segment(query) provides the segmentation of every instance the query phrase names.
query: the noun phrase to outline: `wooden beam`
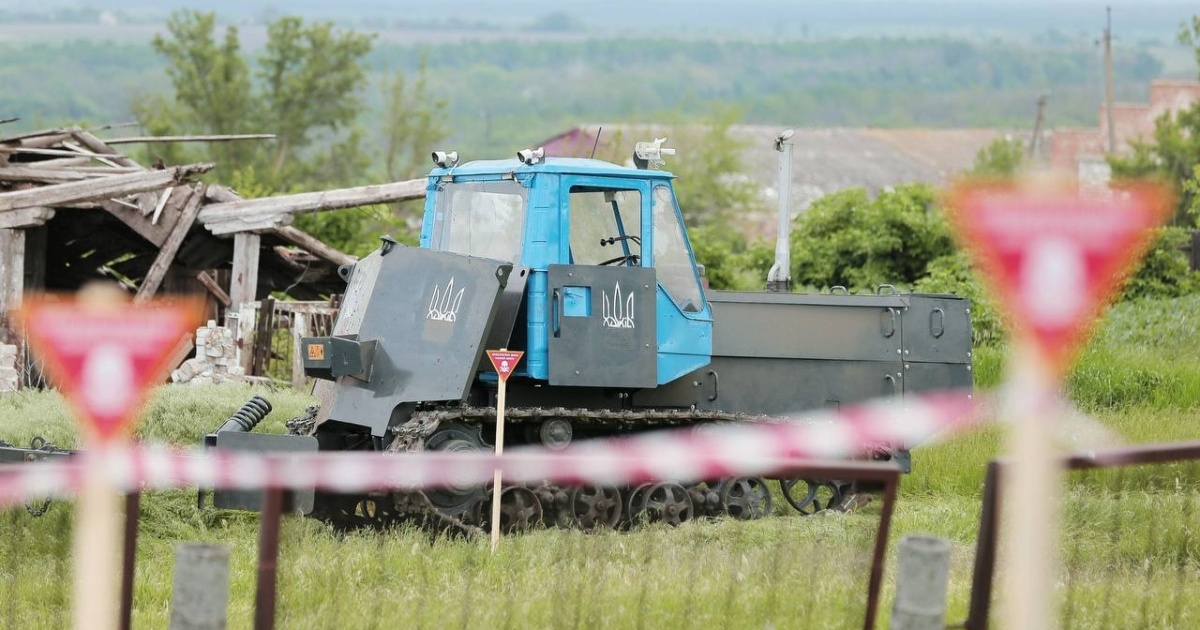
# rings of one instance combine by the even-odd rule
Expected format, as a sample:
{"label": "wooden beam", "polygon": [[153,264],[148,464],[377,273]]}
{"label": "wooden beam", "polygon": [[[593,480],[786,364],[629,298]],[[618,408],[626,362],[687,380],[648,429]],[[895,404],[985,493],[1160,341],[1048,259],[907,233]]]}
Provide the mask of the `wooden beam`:
{"label": "wooden beam", "polygon": [[321,258],[340,266],[353,263],[358,259],[337,250],[305,232],[293,226],[286,226],[274,230],[275,234],[287,241]]}
{"label": "wooden beam", "polygon": [[204,225],[213,235],[224,236],[246,232],[256,232],[275,231],[292,223],[293,217],[289,215],[277,215],[263,219],[240,221],[227,221]]}
{"label": "wooden beam", "polygon": [[184,182],[191,177],[211,170],[214,164],[194,164],[159,170],[155,170],[84,181],[60,184],[4,193],[0,193],[0,210],[5,210],[36,206],[52,206],[124,196],[136,193],[156,190]]}
{"label": "wooden beam", "polygon": [[233,190],[225,186],[214,184],[208,187],[207,200],[217,203],[239,201],[245,200]]}
{"label": "wooden beam", "polygon": [[203,188],[206,186],[201,182],[192,193],[174,227],[159,252],[141,284],[135,297],[135,301],[142,302],[147,300],[156,293],[166,272],[174,258],[187,234],[194,223],[204,196]]}
{"label": "wooden beam", "polygon": [[108,145],[152,143],[181,142],[223,142],[253,140],[266,140],[275,138],[276,134],[219,134],[215,135],[192,135],[170,136],[141,136],[104,139],[103,142]]}
{"label": "wooden beam", "polygon": [[233,308],[240,308],[243,304],[256,301],[258,268],[261,239],[258,234],[246,233],[237,233],[234,238],[233,267],[229,294]]}
{"label": "wooden beam", "polygon": [[216,279],[205,271],[201,271],[196,276],[197,280],[225,307],[229,307],[232,303],[231,299],[227,293],[222,289]]}
{"label": "wooden beam", "polygon": [[13,210],[0,211],[0,229],[17,229],[41,226],[55,215],[55,210],[52,208],[40,206]]}
{"label": "wooden beam", "polygon": [[24,288],[25,262],[25,230],[5,228],[0,230],[0,314],[5,314],[18,306],[22,297]]}
{"label": "wooden beam", "polygon": [[416,179],[384,184],[236,201],[209,205],[200,213],[200,220],[206,225],[253,215],[256,220],[281,215],[341,209],[424,198],[428,179]]}

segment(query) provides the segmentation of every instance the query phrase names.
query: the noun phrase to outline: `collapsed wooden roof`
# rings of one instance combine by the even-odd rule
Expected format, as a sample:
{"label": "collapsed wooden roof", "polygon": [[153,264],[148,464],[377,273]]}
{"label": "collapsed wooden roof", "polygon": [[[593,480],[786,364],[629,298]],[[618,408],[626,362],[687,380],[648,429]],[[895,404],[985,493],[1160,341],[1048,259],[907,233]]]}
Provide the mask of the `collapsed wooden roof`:
{"label": "collapsed wooden roof", "polygon": [[319,299],[342,291],[336,268],[355,259],[291,225],[295,214],[423,198],[426,180],[421,180],[257,199],[244,199],[228,187],[198,182],[196,177],[213,169],[213,164],[145,167],[114,148],[123,144],[163,141],[221,141],[267,138],[271,136],[220,136],[101,138],[78,126],[0,137],[0,229],[37,229],[38,239],[26,248],[44,252],[44,262],[24,270],[27,287],[71,291],[92,278],[117,279],[145,299],[165,287],[174,293],[203,287],[228,306],[231,280],[218,281],[221,271],[232,272],[236,235],[252,235],[258,272],[247,299],[258,299],[276,291],[298,299]]}

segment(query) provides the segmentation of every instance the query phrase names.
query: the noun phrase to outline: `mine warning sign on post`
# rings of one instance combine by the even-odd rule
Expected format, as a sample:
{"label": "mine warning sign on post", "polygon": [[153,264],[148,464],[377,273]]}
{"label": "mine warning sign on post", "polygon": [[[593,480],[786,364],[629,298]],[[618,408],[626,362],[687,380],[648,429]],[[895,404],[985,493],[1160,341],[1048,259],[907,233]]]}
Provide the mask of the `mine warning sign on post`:
{"label": "mine warning sign on post", "polygon": [[97,304],[80,301],[29,298],[25,301],[20,316],[30,343],[46,362],[51,379],[75,408],[91,438],[102,443],[111,441],[127,429],[147,390],[163,379],[171,354],[199,321],[198,310],[191,304],[131,306],[118,299]]}
{"label": "mine warning sign on post", "polygon": [[952,214],[959,230],[992,283],[1020,334],[1025,334],[1056,372],[1063,373],[1074,351],[1083,340],[1088,327],[1149,243],[1150,229],[1162,222],[1169,205],[1169,195],[1150,187],[1105,191],[1104,196],[1086,197],[1072,191],[1029,190],[1016,187],[981,186],[960,188],[952,198]]}
{"label": "mine warning sign on post", "polygon": [[516,367],[523,355],[523,351],[492,350],[488,350],[487,354],[501,381],[506,381]]}

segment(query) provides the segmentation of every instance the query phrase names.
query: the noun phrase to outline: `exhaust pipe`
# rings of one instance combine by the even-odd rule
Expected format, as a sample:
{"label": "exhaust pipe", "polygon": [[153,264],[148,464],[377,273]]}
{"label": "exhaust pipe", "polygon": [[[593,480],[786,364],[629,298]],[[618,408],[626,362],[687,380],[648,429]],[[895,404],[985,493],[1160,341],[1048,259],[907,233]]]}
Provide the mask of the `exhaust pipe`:
{"label": "exhaust pipe", "polygon": [[794,130],[786,129],[775,138],[774,147],[780,154],[778,179],[778,228],[774,263],[768,273],[766,289],[772,292],[790,292],[791,285],[790,270],[790,206],[792,171],[792,145],[789,141],[794,135]]}

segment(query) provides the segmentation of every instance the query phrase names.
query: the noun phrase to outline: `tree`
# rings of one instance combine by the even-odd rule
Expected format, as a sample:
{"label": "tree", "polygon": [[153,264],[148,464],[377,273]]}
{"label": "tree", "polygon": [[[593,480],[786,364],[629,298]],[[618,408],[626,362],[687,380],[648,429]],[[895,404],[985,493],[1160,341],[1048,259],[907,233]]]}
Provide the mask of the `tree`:
{"label": "tree", "polygon": [[[156,145],[155,154],[173,163],[187,159],[214,159],[226,181],[236,182],[242,194],[256,195],[358,185],[384,177],[414,172],[417,158],[447,133],[442,119],[445,101],[428,98],[424,63],[411,89],[400,71],[385,83],[384,158],[379,159],[359,121],[365,106],[361,95],[368,82],[365,58],[372,48],[372,36],[334,28],[332,21],[307,24],[296,16],[283,16],[267,24],[267,40],[260,56],[250,59],[241,49],[237,28],[229,25],[218,39],[216,14],[188,10],[171,14],[166,34],[154,38],[153,48],[167,60],[173,93],[170,97],[152,94],[139,98],[135,114],[148,132],[158,135],[181,133],[226,134],[269,131],[277,135],[270,143],[217,143],[203,149],[208,155],[186,153],[182,147]],[[404,223],[384,208],[298,216],[297,225],[340,249],[356,253],[375,239],[366,229],[404,230]]]}
{"label": "tree", "polygon": [[1014,176],[1026,162],[1026,151],[1021,141],[1017,139],[1005,138],[998,138],[979,151],[975,158],[973,166],[968,172],[969,176],[984,178],[1005,178]]}
{"label": "tree", "polygon": [[384,116],[382,125],[384,146],[383,153],[385,172],[388,178],[392,181],[411,178],[428,166],[430,153],[448,134],[445,118],[446,100],[433,98],[429,93],[427,82],[427,57],[422,56],[416,80],[410,84],[404,72],[396,72],[381,83],[381,90],[384,104]]}
{"label": "tree", "polygon": [[[171,14],[167,23],[168,36],[156,35],[152,43],[156,52],[168,61],[167,73],[174,89],[174,97],[169,104],[163,99],[153,99],[134,109],[141,123],[151,128],[172,126],[207,134],[233,134],[251,130],[256,122],[251,118],[255,108],[248,65],[242,54],[236,26],[228,26],[220,43],[216,35],[216,14],[186,10]],[[215,150],[218,161],[232,170],[245,165],[251,147],[225,142]]]}
{"label": "tree", "polygon": [[366,73],[362,62],[372,45],[372,37],[350,31],[334,31],[332,21],[305,25],[300,17],[286,16],[268,24],[266,50],[259,60],[260,102],[264,125],[273,129],[277,136],[271,175],[278,177],[288,162],[309,145],[314,136],[323,132],[336,133],[353,125],[362,106],[358,93],[366,84]]}

